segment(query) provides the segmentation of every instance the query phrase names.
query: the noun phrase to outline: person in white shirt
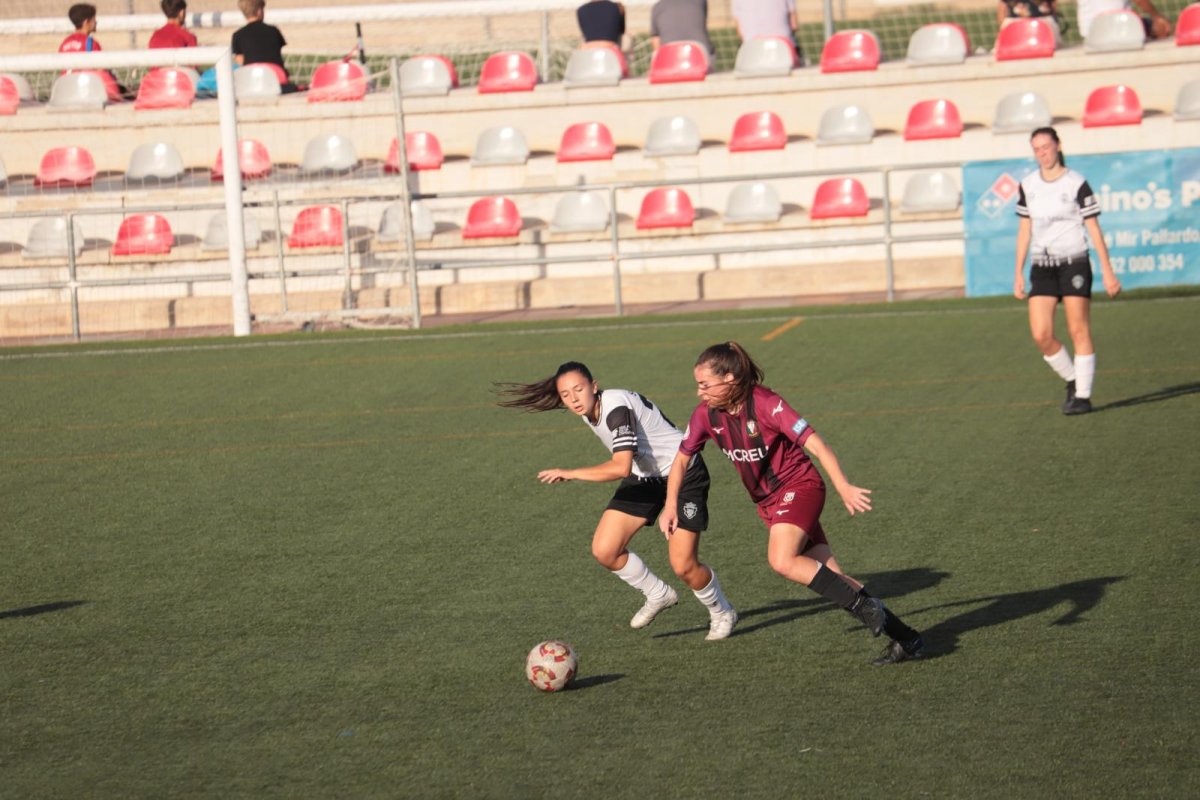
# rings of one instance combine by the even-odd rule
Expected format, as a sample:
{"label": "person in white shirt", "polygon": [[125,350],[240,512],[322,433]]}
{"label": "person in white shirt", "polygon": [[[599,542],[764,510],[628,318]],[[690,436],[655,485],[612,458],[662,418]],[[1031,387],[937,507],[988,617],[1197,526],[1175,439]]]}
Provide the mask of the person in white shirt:
{"label": "person in white shirt", "polygon": [[1146,32],[1147,38],[1157,39],[1169,37],[1173,29],[1171,22],[1156,9],[1151,0],[1077,0],[1077,18],[1080,35],[1086,39],[1092,23],[1096,17],[1106,12],[1121,10],[1132,10],[1131,6],[1136,5],[1140,11]]}

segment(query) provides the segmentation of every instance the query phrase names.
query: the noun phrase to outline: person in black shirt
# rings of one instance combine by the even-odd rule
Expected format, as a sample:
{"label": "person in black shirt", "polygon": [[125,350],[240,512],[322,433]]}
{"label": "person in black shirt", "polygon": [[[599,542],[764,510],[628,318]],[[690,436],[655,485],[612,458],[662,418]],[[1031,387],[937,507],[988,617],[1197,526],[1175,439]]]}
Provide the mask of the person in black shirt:
{"label": "person in black shirt", "polygon": [[291,81],[282,57],[282,47],[286,45],[286,41],[279,29],[264,22],[266,0],[239,0],[238,6],[247,20],[247,24],[233,33],[232,40],[232,51],[236,60],[239,65],[254,64],[274,64],[283,69],[286,80],[281,82],[282,92],[294,92],[298,89]]}
{"label": "person in black shirt", "polygon": [[625,30],[625,11],[622,4],[611,0],[590,0],[577,8],[577,19],[586,46],[592,42],[598,45],[615,44],[619,49]]}

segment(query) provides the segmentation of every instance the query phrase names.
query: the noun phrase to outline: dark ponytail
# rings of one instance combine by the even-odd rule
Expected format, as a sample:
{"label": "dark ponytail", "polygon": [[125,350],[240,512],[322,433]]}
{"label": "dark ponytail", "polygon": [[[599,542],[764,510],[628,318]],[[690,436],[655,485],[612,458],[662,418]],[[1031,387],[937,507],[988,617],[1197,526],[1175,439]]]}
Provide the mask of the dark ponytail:
{"label": "dark ponytail", "polygon": [[1030,137],[1030,142],[1039,135],[1045,135],[1051,138],[1059,148],[1058,157],[1058,162],[1060,166],[1065,166],[1065,156],[1062,150],[1060,139],[1055,129],[1049,126],[1045,126],[1034,130]]}
{"label": "dark ponytail", "polygon": [[592,374],[585,364],[574,361],[568,361],[559,366],[555,374],[541,380],[526,384],[507,382],[494,384],[494,391],[505,399],[497,401],[499,406],[509,408],[519,408],[530,412],[541,411],[549,411],[564,407],[557,388],[557,380],[562,376],[576,371],[584,376],[589,383],[595,382]]}
{"label": "dark ponytail", "polygon": [[695,366],[705,366],[715,374],[720,375],[732,374],[734,379],[732,388],[724,405],[725,410],[740,408],[750,395],[754,387],[762,383],[764,376],[763,370],[737,342],[730,341],[713,345],[703,351],[697,359]]}

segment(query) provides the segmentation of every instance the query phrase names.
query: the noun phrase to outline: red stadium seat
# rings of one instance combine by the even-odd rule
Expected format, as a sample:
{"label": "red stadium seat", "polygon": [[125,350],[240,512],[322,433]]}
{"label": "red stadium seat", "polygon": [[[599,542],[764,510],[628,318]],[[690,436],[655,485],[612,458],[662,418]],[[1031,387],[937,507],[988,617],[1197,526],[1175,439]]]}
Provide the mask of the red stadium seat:
{"label": "red stadium seat", "polygon": [[653,55],[649,72],[649,80],[650,84],[698,81],[705,80],[709,66],[708,54],[704,45],[693,41],[677,41],[662,45]]}
{"label": "red stadium seat", "polygon": [[1099,127],[1141,124],[1143,115],[1142,107],[1137,94],[1132,88],[1124,85],[1113,85],[1097,88],[1088,95],[1082,122],[1083,127]]}
{"label": "red stadium seat", "polygon": [[1053,56],[1055,49],[1055,35],[1050,26],[1039,18],[1023,18],[1014,20],[1003,26],[999,33],[995,49],[995,57],[997,61],[1045,58]]}
{"label": "red stadium seat", "polygon": [[810,213],[810,219],[824,219],[842,217],[857,217],[866,216],[870,207],[869,199],[862,184],[854,178],[838,178],[824,181],[817,188]]}
{"label": "red stadium seat", "polygon": [[35,180],[35,186],[91,186],[97,172],[93,157],[86,148],[74,146],[50,149],[42,158]]}
{"label": "red stadium seat", "polygon": [[[238,153],[240,170],[243,178],[250,179],[266,177],[272,170],[272,162],[266,147],[260,141],[253,139],[241,139],[238,144]],[[222,150],[218,149],[216,160],[211,172],[211,177],[213,181],[223,180],[224,175]]]}
{"label": "red stadium seat", "polygon": [[11,115],[15,114],[20,103],[20,99],[19,90],[15,82],[5,77],[0,76],[0,115]]}
{"label": "red stadium seat", "polygon": [[615,145],[609,128],[602,123],[596,122],[587,122],[571,125],[564,131],[557,155],[557,161],[564,162],[611,160],[615,153]]}
{"label": "red stadium seat", "polygon": [[134,107],[138,110],[190,108],[195,97],[195,86],[190,75],[184,70],[172,67],[155,68],[141,81]]}
{"label": "red stadium seat", "polygon": [[[444,162],[444,156],[438,138],[433,133],[418,131],[408,131],[406,135],[406,148],[410,171],[439,170]],[[397,173],[401,171],[398,139],[393,137],[385,161],[384,170],[388,173]]]}
{"label": "red stadium seat", "polygon": [[822,73],[876,70],[880,62],[881,52],[878,39],[874,33],[868,30],[844,30],[836,33],[825,43],[822,51],[820,64]]}
{"label": "red stadium seat", "polygon": [[1176,22],[1176,28],[1175,41],[1177,46],[1200,45],[1200,3],[1193,3],[1182,10]]}
{"label": "red stadium seat", "polygon": [[656,188],[643,197],[636,224],[637,229],[648,229],[678,227],[691,227],[695,218],[695,212],[689,196],[681,188]]}
{"label": "red stadium seat", "polygon": [[255,63],[243,65],[247,67],[258,66],[271,70],[275,75],[278,81],[281,86],[289,82],[289,77],[285,69],[278,64],[263,62],[255,62]]}
{"label": "red stadium seat", "polygon": [[314,72],[311,79],[308,96],[308,102],[324,102],[357,101],[364,99],[367,90],[367,79],[362,67],[358,63],[339,60],[325,63],[319,66]]}
{"label": "red stadium seat", "polygon": [[294,248],[325,247],[342,246],[344,241],[343,232],[343,218],[340,210],[332,205],[305,207],[297,216],[293,224],[292,232],[288,240],[288,246]]}
{"label": "red stadium seat", "polygon": [[957,108],[954,103],[948,100],[924,100],[914,104],[909,111],[904,133],[905,140],[956,138],[960,137],[963,131],[963,125]]}
{"label": "red stadium seat", "polygon": [[486,59],[481,70],[478,88],[478,93],[494,93],[532,91],[538,79],[536,67],[531,57],[524,52],[512,51],[493,54]]}
{"label": "red stadium seat", "polygon": [[516,237],[522,228],[522,219],[515,204],[510,198],[496,196],[479,199],[473,203],[468,212],[466,224],[463,230],[463,238],[470,239],[496,237]]}
{"label": "red stadium seat", "polygon": [[739,152],[765,150],[781,150],[787,145],[787,135],[781,118],[772,111],[745,113],[736,120],[728,146],[729,152]]}
{"label": "red stadium seat", "polygon": [[117,241],[113,243],[112,252],[113,256],[161,256],[171,252],[171,248],[175,243],[175,236],[171,231],[171,226],[162,214],[136,214],[121,221],[121,227],[117,229]]}

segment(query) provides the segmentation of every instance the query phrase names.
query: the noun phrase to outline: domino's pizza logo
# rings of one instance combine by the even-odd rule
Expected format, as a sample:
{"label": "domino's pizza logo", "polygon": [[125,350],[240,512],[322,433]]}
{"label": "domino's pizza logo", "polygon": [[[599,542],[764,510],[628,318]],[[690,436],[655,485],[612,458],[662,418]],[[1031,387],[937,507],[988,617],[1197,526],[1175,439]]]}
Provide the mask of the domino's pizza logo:
{"label": "domino's pizza logo", "polygon": [[986,216],[993,219],[999,216],[1018,194],[1020,182],[1005,172],[999,176],[977,202],[977,208]]}

